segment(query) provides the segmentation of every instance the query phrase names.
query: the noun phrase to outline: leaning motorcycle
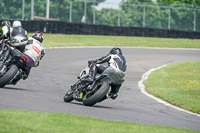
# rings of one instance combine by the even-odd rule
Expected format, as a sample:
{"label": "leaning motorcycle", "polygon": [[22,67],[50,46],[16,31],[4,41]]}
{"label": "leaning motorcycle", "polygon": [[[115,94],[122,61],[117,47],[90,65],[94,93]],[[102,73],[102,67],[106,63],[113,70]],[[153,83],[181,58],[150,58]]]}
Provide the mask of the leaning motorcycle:
{"label": "leaning motorcycle", "polygon": [[[67,92],[64,97],[64,101],[66,102],[70,102],[74,100],[81,102],[85,105],[88,106],[92,106],[108,98],[109,98],[110,89],[112,85],[122,84],[120,83],[124,82],[124,80],[125,72],[124,72],[120,70],[109,67],[101,74],[97,74],[94,81],[91,83],[85,82],[81,80],[84,79],[88,77],[89,75],[89,67],[85,67],[87,68],[83,69],[78,77],[79,80],[73,85],[71,87]],[[92,88],[90,87],[93,86]]]}
{"label": "leaning motorcycle", "polygon": [[15,85],[23,76],[24,72],[23,70],[26,62],[26,58],[20,56],[21,54],[22,53],[13,47],[9,45],[10,44],[3,40],[0,44],[0,86],[1,88],[5,86],[6,85],[11,84]]}

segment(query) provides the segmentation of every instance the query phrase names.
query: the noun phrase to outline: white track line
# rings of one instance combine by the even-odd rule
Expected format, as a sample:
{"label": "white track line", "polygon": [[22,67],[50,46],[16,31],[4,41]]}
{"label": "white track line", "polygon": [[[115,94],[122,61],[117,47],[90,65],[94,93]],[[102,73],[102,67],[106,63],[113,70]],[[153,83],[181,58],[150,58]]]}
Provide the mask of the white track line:
{"label": "white track line", "polygon": [[67,46],[65,47],[48,47],[44,49],[67,49],[82,48],[111,48],[115,47],[126,48],[141,49],[163,49],[166,50],[164,49],[168,50],[166,49],[173,50],[191,50],[200,51],[200,49],[194,48],[168,48],[154,47],[135,47],[121,46],[70,46],[72,47]]}
{"label": "white track line", "polygon": [[200,114],[194,113],[183,109],[173,105],[154,96],[154,95],[149,94],[145,89],[145,87],[143,83],[144,81],[148,79],[149,75],[154,71],[162,68],[168,65],[165,65],[155,68],[152,69],[143,74],[142,78],[138,83],[139,88],[140,88],[142,93],[151,98],[157,101],[158,102],[170,107],[174,108],[180,111],[182,111],[186,113],[194,115],[200,117]]}

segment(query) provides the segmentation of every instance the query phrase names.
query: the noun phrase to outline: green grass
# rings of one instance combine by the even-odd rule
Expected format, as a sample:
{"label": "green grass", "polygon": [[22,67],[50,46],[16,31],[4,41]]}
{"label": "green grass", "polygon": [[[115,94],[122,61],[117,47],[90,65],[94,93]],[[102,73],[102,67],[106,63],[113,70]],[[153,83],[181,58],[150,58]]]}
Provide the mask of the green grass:
{"label": "green grass", "polygon": [[10,110],[0,109],[0,133],[131,133],[135,132],[138,133],[169,133],[197,133],[197,131],[194,131],[185,129],[170,127],[152,126],[150,125],[138,124],[122,122],[116,122],[103,120],[89,117],[78,116],[66,114],[56,113],[39,112],[23,111]]}
{"label": "green grass", "polygon": [[144,82],[147,91],[152,94],[168,102],[185,109],[200,114],[200,62],[190,62],[186,63],[183,63],[173,64],[153,72],[150,74],[149,79]]}
{"label": "green grass", "polygon": [[[200,48],[200,39],[177,39],[163,38],[143,37],[137,37],[117,36],[107,36],[87,35],[75,35],[55,34],[46,34],[48,33],[44,34],[44,40],[43,45],[46,47],[58,47],[77,46],[118,46],[137,47],[155,47],[174,48]],[[28,35],[31,36],[31,34]]]}

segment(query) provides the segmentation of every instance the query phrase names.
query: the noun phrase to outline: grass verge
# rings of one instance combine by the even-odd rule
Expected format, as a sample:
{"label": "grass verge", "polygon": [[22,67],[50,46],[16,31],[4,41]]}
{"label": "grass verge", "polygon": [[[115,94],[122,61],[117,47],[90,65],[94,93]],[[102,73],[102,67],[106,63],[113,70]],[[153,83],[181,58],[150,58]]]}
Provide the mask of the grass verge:
{"label": "grass verge", "polygon": [[[81,46],[118,46],[137,47],[153,47],[172,48],[200,48],[200,39],[181,39],[163,38],[143,37],[114,36],[110,36],[90,35],[76,35],[56,34],[49,34],[45,33],[44,36],[44,40],[43,45],[46,47],[54,47]],[[28,35],[31,36],[30,32]]]}
{"label": "grass verge", "polygon": [[122,122],[116,122],[103,120],[89,117],[78,116],[58,113],[37,112],[25,111],[8,110],[4,109],[0,109],[0,132],[3,133],[56,133],[60,132],[69,133],[82,133],[80,132],[87,133],[131,133],[135,132],[140,133],[170,133],[197,133],[197,131],[193,131],[191,130],[171,127],[151,126],[149,125],[137,124]]}
{"label": "grass verge", "polygon": [[200,114],[200,62],[190,62],[186,63],[183,63],[173,64],[153,72],[151,74],[148,79],[148,80],[144,81],[144,84],[147,91],[152,94],[176,106],[178,106],[187,110]]}

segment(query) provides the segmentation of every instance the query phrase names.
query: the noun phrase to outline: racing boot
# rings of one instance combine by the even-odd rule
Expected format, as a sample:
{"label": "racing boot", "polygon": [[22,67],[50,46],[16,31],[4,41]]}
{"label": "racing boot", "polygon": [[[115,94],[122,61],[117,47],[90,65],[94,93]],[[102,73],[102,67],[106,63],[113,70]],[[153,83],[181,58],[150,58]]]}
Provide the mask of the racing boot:
{"label": "racing boot", "polygon": [[22,80],[26,80],[27,79],[31,69],[31,67],[25,67],[24,72],[22,72],[21,77],[24,79]]}
{"label": "racing boot", "polygon": [[21,75],[22,79],[24,80],[28,78],[28,75],[24,72],[22,72]]}
{"label": "racing boot", "polygon": [[97,66],[93,65],[90,70],[89,74],[87,78],[81,80],[84,82],[92,83],[95,79],[95,78],[97,71],[96,67]]}
{"label": "racing boot", "polygon": [[119,85],[113,85],[111,86],[111,90],[109,94],[108,93],[108,97],[109,97],[114,100],[118,97],[118,93],[121,86],[121,84],[117,84]]}
{"label": "racing boot", "polygon": [[91,83],[93,82],[93,77],[89,75],[87,78],[81,80],[82,82],[86,82]]}
{"label": "racing boot", "polygon": [[92,81],[94,82],[85,89],[89,91],[93,90],[94,86],[95,86],[96,82],[95,80]]}
{"label": "racing boot", "polygon": [[114,100],[118,97],[118,94],[113,92],[111,92],[108,94],[108,98],[109,97]]}

